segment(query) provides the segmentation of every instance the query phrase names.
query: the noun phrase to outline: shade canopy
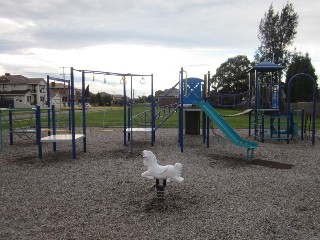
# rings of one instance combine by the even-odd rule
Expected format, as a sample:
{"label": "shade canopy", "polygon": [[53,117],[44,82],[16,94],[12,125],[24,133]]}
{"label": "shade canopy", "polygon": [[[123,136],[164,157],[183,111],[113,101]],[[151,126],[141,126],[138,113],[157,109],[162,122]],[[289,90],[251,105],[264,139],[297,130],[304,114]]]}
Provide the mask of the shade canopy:
{"label": "shade canopy", "polygon": [[279,64],[277,64],[270,62],[265,61],[258,64],[257,64],[253,67],[246,71],[249,72],[247,73],[256,71],[259,72],[275,72],[281,70],[286,67]]}

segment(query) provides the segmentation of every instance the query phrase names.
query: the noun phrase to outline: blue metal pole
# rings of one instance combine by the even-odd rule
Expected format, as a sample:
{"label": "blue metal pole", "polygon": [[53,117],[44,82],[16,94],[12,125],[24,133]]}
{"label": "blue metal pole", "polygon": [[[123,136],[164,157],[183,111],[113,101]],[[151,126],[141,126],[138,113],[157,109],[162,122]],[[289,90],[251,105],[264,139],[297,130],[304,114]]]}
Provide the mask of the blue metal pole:
{"label": "blue metal pole", "polygon": [[[208,149],[209,147],[209,143],[210,137],[209,139],[210,131],[210,119],[208,115],[206,118],[207,127],[206,125],[206,133],[207,141],[206,139],[207,147]],[[209,73],[208,72],[209,77],[208,75],[208,80],[210,77]],[[207,97],[206,100],[207,101],[208,101]],[[209,92],[206,93],[209,94]],[[207,90],[208,92],[208,89]]]}
{"label": "blue metal pole", "polygon": [[[287,129],[286,133],[287,137],[287,144],[289,144],[290,134],[291,132],[292,136],[292,140],[294,137],[294,130],[293,121],[294,123],[293,116],[293,108],[289,116],[288,113],[286,114],[287,120]],[[290,127],[290,123],[291,121],[291,125]]]}
{"label": "blue metal pole", "polygon": [[[265,118],[264,120],[264,114],[263,112],[262,117],[261,129],[260,132],[261,142],[264,143],[264,131],[265,125],[264,124],[265,120],[264,122]],[[270,133],[271,131],[271,126],[270,128]],[[271,120],[270,121],[271,123]]]}
{"label": "blue metal pole", "polygon": [[279,72],[278,75],[279,79],[278,80],[278,109],[280,112],[281,108],[281,101],[282,97],[281,82],[281,75],[282,69],[277,72]]}
{"label": "blue metal pole", "polygon": [[[202,116],[202,133],[203,143],[207,142],[206,141],[206,116],[204,112],[204,111],[201,112]],[[203,89],[202,101],[204,101],[206,97],[206,95],[205,95],[207,91],[206,86],[206,84],[204,84]],[[205,81],[207,81],[207,77],[206,73],[204,77]]]}
{"label": "blue metal pole", "polygon": [[51,116],[50,109],[51,105],[50,100],[50,78],[48,74],[47,76],[47,108],[48,106],[47,115],[47,121],[48,135],[50,135],[50,131],[49,130],[51,127],[51,118],[50,114]]}
{"label": "blue metal pole", "polygon": [[304,138],[304,117],[305,113],[304,109],[301,109],[301,140],[305,139]]}
{"label": "blue metal pole", "polygon": [[71,69],[71,75],[70,73],[71,79],[71,119],[72,137],[72,143],[73,159],[76,159],[76,149],[75,132],[75,120],[74,103],[74,72],[72,66]]}
{"label": "blue metal pole", "polygon": [[183,75],[183,68],[181,68],[180,77],[180,93],[180,103],[179,120],[179,139],[181,152],[183,152],[184,148],[183,130],[183,112],[184,96],[184,92]]}
{"label": "blue metal pole", "polygon": [[255,101],[254,118],[254,138],[256,141],[257,135],[258,119],[258,100],[259,96],[258,87],[258,77],[259,77],[256,69],[255,71]]}
{"label": "blue metal pole", "polygon": [[40,107],[38,104],[36,107],[36,134],[38,149],[38,156],[41,160],[42,156],[42,151],[41,134],[41,112]]}
{"label": "blue metal pole", "polygon": [[[85,103],[85,99],[86,98],[82,97],[82,129],[84,137],[83,140],[83,148],[85,153],[87,150],[87,141],[86,135],[87,137],[86,130],[86,114]],[[86,72],[82,71],[82,96],[85,96],[85,73]],[[71,103],[69,99],[69,101],[69,106]],[[71,89],[70,90],[71,92]],[[70,95],[71,97],[71,94]]]}
{"label": "blue metal pole", "polygon": [[315,142],[315,127],[316,115],[315,117],[316,113],[316,83],[314,79],[313,80],[313,115],[312,130],[312,143],[314,146]]}
{"label": "blue metal pole", "polygon": [[[56,117],[55,106],[56,105],[52,104],[52,128],[53,134],[55,137],[56,133]],[[56,151],[57,147],[56,149],[56,142],[53,142],[53,151]]]}
{"label": "blue metal pole", "polygon": [[281,127],[280,129],[281,121],[281,117],[280,113],[278,113],[278,117],[277,121],[278,125],[278,131],[277,136],[279,142],[281,136],[280,135]]}
{"label": "blue metal pole", "polygon": [[11,105],[9,107],[9,121],[10,137],[10,145],[13,145],[13,120],[12,113],[13,109]]}
{"label": "blue metal pole", "polygon": [[[124,114],[124,124],[123,126],[124,130],[123,128],[124,140],[124,145],[128,144],[127,143],[126,135],[127,135],[126,131],[127,123],[127,103],[126,88],[126,84],[125,79],[123,79],[123,87],[124,103],[124,110],[123,108]],[[124,76],[122,77],[124,78]]]}
{"label": "blue metal pole", "polygon": [[[128,116],[127,121],[128,121],[127,125],[128,129],[132,130],[131,129],[131,112],[132,104],[131,102],[128,106],[127,114]],[[127,140],[130,141],[131,141],[131,131],[129,131],[127,135]]]}
{"label": "blue metal pole", "polygon": [[68,121],[69,127],[69,133],[71,130],[71,110],[70,106],[71,108],[70,104],[71,106],[70,102],[71,92],[70,86],[70,82],[68,82],[68,112],[69,118],[68,116],[69,122]]}

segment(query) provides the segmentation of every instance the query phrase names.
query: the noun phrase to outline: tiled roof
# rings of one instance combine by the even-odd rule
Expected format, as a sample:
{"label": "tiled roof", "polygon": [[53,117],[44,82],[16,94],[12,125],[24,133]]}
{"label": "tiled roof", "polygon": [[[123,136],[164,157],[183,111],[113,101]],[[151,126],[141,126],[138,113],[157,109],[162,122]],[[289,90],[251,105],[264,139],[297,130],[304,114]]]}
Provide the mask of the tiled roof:
{"label": "tiled roof", "polygon": [[42,82],[46,83],[44,82],[46,81],[42,78],[29,78],[28,80],[28,84],[38,84]]}
{"label": "tiled roof", "polygon": [[65,89],[63,88],[68,89],[68,84],[66,83],[67,84],[62,83],[52,82],[50,84],[50,89]]}
{"label": "tiled roof", "polygon": [[179,95],[179,90],[175,88],[173,89],[165,89],[163,94],[159,95],[161,96],[165,96],[166,94],[166,97],[175,97]]}
{"label": "tiled roof", "polygon": [[28,79],[25,77],[21,75],[4,75],[0,77],[0,83],[11,84],[26,84],[28,83]]}
{"label": "tiled roof", "polygon": [[44,79],[42,78],[28,78],[21,75],[11,75],[8,74],[0,76],[0,84],[17,84],[15,85],[24,84],[38,84],[42,81],[44,81]]}

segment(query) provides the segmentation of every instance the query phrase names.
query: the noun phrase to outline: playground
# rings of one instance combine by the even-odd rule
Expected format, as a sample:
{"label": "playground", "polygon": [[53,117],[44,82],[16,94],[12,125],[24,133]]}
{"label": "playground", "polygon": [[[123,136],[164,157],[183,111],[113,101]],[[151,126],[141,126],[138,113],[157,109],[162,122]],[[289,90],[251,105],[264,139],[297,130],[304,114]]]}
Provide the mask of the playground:
{"label": "playground", "polygon": [[[308,117],[310,127],[306,130],[303,110],[293,110],[289,105],[281,107],[280,81],[282,66],[262,62],[251,69],[248,74],[254,75],[254,83],[249,83],[248,100],[233,95],[231,103],[247,102],[249,108],[232,116],[222,116],[215,108],[210,98],[209,73],[203,79],[186,77],[186,72],[181,68],[178,81],[172,89],[179,85],[179,100],[176,104],[159,108],[153,94],[153,74],[125,74],[97,71],[71,69],[71,81],[48,77],[47,81],[67,81],[71,99],[66,114],[65,129],[58,129],[60,121],[54,105],[50,104],[49,89],[47,108],[36,107],[30,110],[35,116],[35,129],[27,128],[23,133],[34,132],[33,138],[12,138],[20,129],[13,127],[16,109],[0,109],[7,117],[9,128],[1,128],[1,153],[0,157],[1,204],[0,213],[2,218],[0,232],[0,239],[298,239],[320,239],[320,216],[319,163],[320,149],[314,143],[320,139],[315,128],[315,96],[312,116]],[[109,114],[105,109],[102,125],[100,120],[100,127],[92,127],[87,121],[94,110],[85,108],[85,98],[82,98],[81,107],[76,109],[74,103],[74,74],[81,77],[83,97],[86,81],[98,80],[97,74],[106,82],[109,76],[118,77],[123,87],[122,127],[112,128],[105,125],[105,118]],[[180,183],[163,181],[160,202],[159,193],[159,182],[141,177],[146,170],[142,160],[143,149],[153,151],[160,165],[172,165],[178,163],[183,166]],[[134,101],[135,80],[140,88],[150,83],[146,89],[151,92],[151,102],[141,108]],[[247,113],[249,121],[248,128],[234,129],[227,117],[236,117]],[[261,86],[258,73],[265,73],[271,71],[272,83]],[[178,123],[175,128],[161,128],[171,116],[176,116]],[[216,103],[220,105],[226,101],[218,95]],[[284,114],[281,108],[288,110]],[[287,95],[290,100],[290,89]]]}
{"label": "playground", "polygon": [[[4,138],[6,146],[0,157],[1,205],[0,212],[1,216],[0,239],[7,239],[320,239],[320,230],[319,147],[308,141],[293,140],[288,144],[284,142],[267,142],[255,150],[255,160],[249,163],[244,160],[243,151],[229,141],[218,141],[214,136],[210,136],[211,147],[207,149],[197,135],[185,135],[185,151],[180,153],[177,139],[178,129],[158,129],[156,146],[150,146],[149,136],[141,133],[135,135],[136,140],[132,153],[129,147],[122,144],[122,131],[101,132],[88,127],[87,132],[88,137],[87,146],[90,151],[83,153],[79,145],[77,159],[73,160],[70,154],[71,142],[59,146],[58,152],[53,152],[50,144],[43,144],[43,158],[39,161],[35,144],[29,140],[17,138],[14,145],[8,145],[9,138]],[[165,192],[166,199],[163,207],[157,209],[155,191],[151,189],[155,182],[140,177],[141,173],[145,171],[142,161],[142,153],[144,149],[152,150],[161,164],[171,164],[180,161],[183,165],[184,183],[168,183]],[[247,130],[237,130],[241,136],[247,136]]]}

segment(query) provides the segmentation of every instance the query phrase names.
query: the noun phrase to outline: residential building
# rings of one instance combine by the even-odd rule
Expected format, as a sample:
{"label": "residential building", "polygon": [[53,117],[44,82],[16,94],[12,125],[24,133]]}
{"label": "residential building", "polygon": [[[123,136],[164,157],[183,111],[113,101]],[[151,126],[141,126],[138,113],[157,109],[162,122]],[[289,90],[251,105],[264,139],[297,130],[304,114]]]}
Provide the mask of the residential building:
{"label": "residential building", "polygon": [[178,104],[179,102],[179,89],[173,88],[169,89],[165,89],[163,93],[158,98],[158,106],[161,107],[167,106],[170,105]]}
{"label": "residential building", "polygon": [[[68,106],[69,98],[69,86],[67,83],[51,82],[50,83],[50,98],[51,104],[53,104],[57,107],[66,107]],[[81,103],[82,95],[82,94],[81,90],[75,88],[74,93],[75,105]]]}
{"label": "residential building", "polygon": [[21,75],[11,75],[9,72],[4,75],[0,76],[0,107],[8,108],[10,105],[15,108],[29,108],[33,107],[37,104],[40,105],[44,105],[47,99],[46,82],[43,78],[28,78]]}

